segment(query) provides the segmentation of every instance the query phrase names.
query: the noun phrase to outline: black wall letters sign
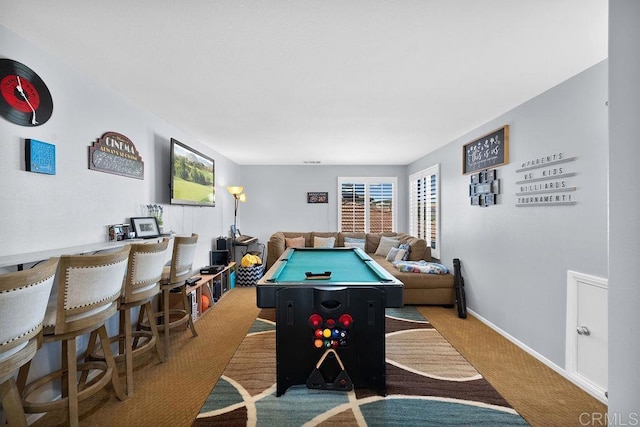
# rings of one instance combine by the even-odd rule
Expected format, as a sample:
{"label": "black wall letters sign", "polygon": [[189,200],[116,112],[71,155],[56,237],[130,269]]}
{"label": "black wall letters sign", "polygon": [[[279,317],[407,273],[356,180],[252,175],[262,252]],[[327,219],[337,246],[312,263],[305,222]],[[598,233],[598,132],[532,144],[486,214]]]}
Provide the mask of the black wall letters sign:
{"label": "black wall letters sign", "polygon": [[506,124],[505,126],[494,131],[463,146],[463,159],[462,163],[463,169],[463,174],[468,174],[480,170],[496,167],[508,163],[508,150],[509,128]]}

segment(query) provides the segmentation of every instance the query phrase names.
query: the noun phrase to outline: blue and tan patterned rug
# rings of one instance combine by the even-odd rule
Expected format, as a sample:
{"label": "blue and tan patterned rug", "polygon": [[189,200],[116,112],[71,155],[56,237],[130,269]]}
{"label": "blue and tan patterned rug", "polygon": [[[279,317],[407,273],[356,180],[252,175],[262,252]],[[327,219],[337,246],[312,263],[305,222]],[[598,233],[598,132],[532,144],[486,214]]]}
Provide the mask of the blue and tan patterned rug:
{"label": "blue and tan patterned rug", "polygon": [[291,386],[281,397],[276,397],[275,310],[262,310],[201,409],[193,426],[223,425],[228,426],[317,426],[340,425],[367,426],[470,426],[483,425],[487,426],[528,425],[496,390],[412,307],[386,310],[386,363],[387,397],[380,396],[367,388],[346,392],[308,389],[305,385]]}

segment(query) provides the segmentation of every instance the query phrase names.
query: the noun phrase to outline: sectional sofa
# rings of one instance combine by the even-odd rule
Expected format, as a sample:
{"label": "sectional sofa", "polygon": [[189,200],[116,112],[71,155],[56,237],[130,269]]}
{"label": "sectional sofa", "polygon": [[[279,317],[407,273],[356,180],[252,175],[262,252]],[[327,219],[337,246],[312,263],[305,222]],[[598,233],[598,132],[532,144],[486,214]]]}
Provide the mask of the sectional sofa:
{"label": "sectional sofa", "polygon": [[267,255],[266,266],[268,270],[284,252],[287,247],[287,239],[291,244],[297,237],[299,244],[304,237],[304,247],[313,247],[316,236],[321,240],[334,237],[334,247],[345,247],[355,241],[364,242],[364,250],[378,263],[393,275],[403,282],[404,286],[403,298],[404,304],[413,305],[434,305],[453,306],[455,302],[454,277],[451,273],[441,274],[430,274],[399,271],[392,261],[388,261],[385,255],[376,255],[382,236],[397,238],[401,244],[409,244],[408,261],[422,261],[437,262],[431,259],[431,250],[424,239],[417,238],[404,233],[362,233],[340,232],[288,232],[278,231],[271,236],[267,244]]}

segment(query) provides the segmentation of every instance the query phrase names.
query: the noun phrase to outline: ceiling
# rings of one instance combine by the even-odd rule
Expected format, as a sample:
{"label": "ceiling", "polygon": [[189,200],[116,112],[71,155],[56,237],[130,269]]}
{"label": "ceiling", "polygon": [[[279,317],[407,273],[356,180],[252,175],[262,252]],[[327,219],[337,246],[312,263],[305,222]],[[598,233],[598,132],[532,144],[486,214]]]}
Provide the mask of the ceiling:
{"label": "ceiling", "polygon": [[82,73],[111,88],[239,164],[404,165],[444,145],[606,58],[607,54],[608,0],[207,0],[106,0],[0,0],[0,24],[71,65]]}

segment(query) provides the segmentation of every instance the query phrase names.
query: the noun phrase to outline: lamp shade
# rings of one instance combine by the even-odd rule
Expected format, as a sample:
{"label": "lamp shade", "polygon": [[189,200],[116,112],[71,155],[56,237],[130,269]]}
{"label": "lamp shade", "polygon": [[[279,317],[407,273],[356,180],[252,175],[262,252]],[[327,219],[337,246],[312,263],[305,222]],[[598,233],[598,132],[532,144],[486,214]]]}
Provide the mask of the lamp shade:
{"label": "lamp shade", "polygon": [[235,196],[240,194],[242,193],[244,189],[243,186],[228,186],[227,189],[229,192]]}
{"label": "lamp shade", "polygon": [[241,202],[246,202],[246,195],[247,194],[243,193],[238,196],[238,200]]}

